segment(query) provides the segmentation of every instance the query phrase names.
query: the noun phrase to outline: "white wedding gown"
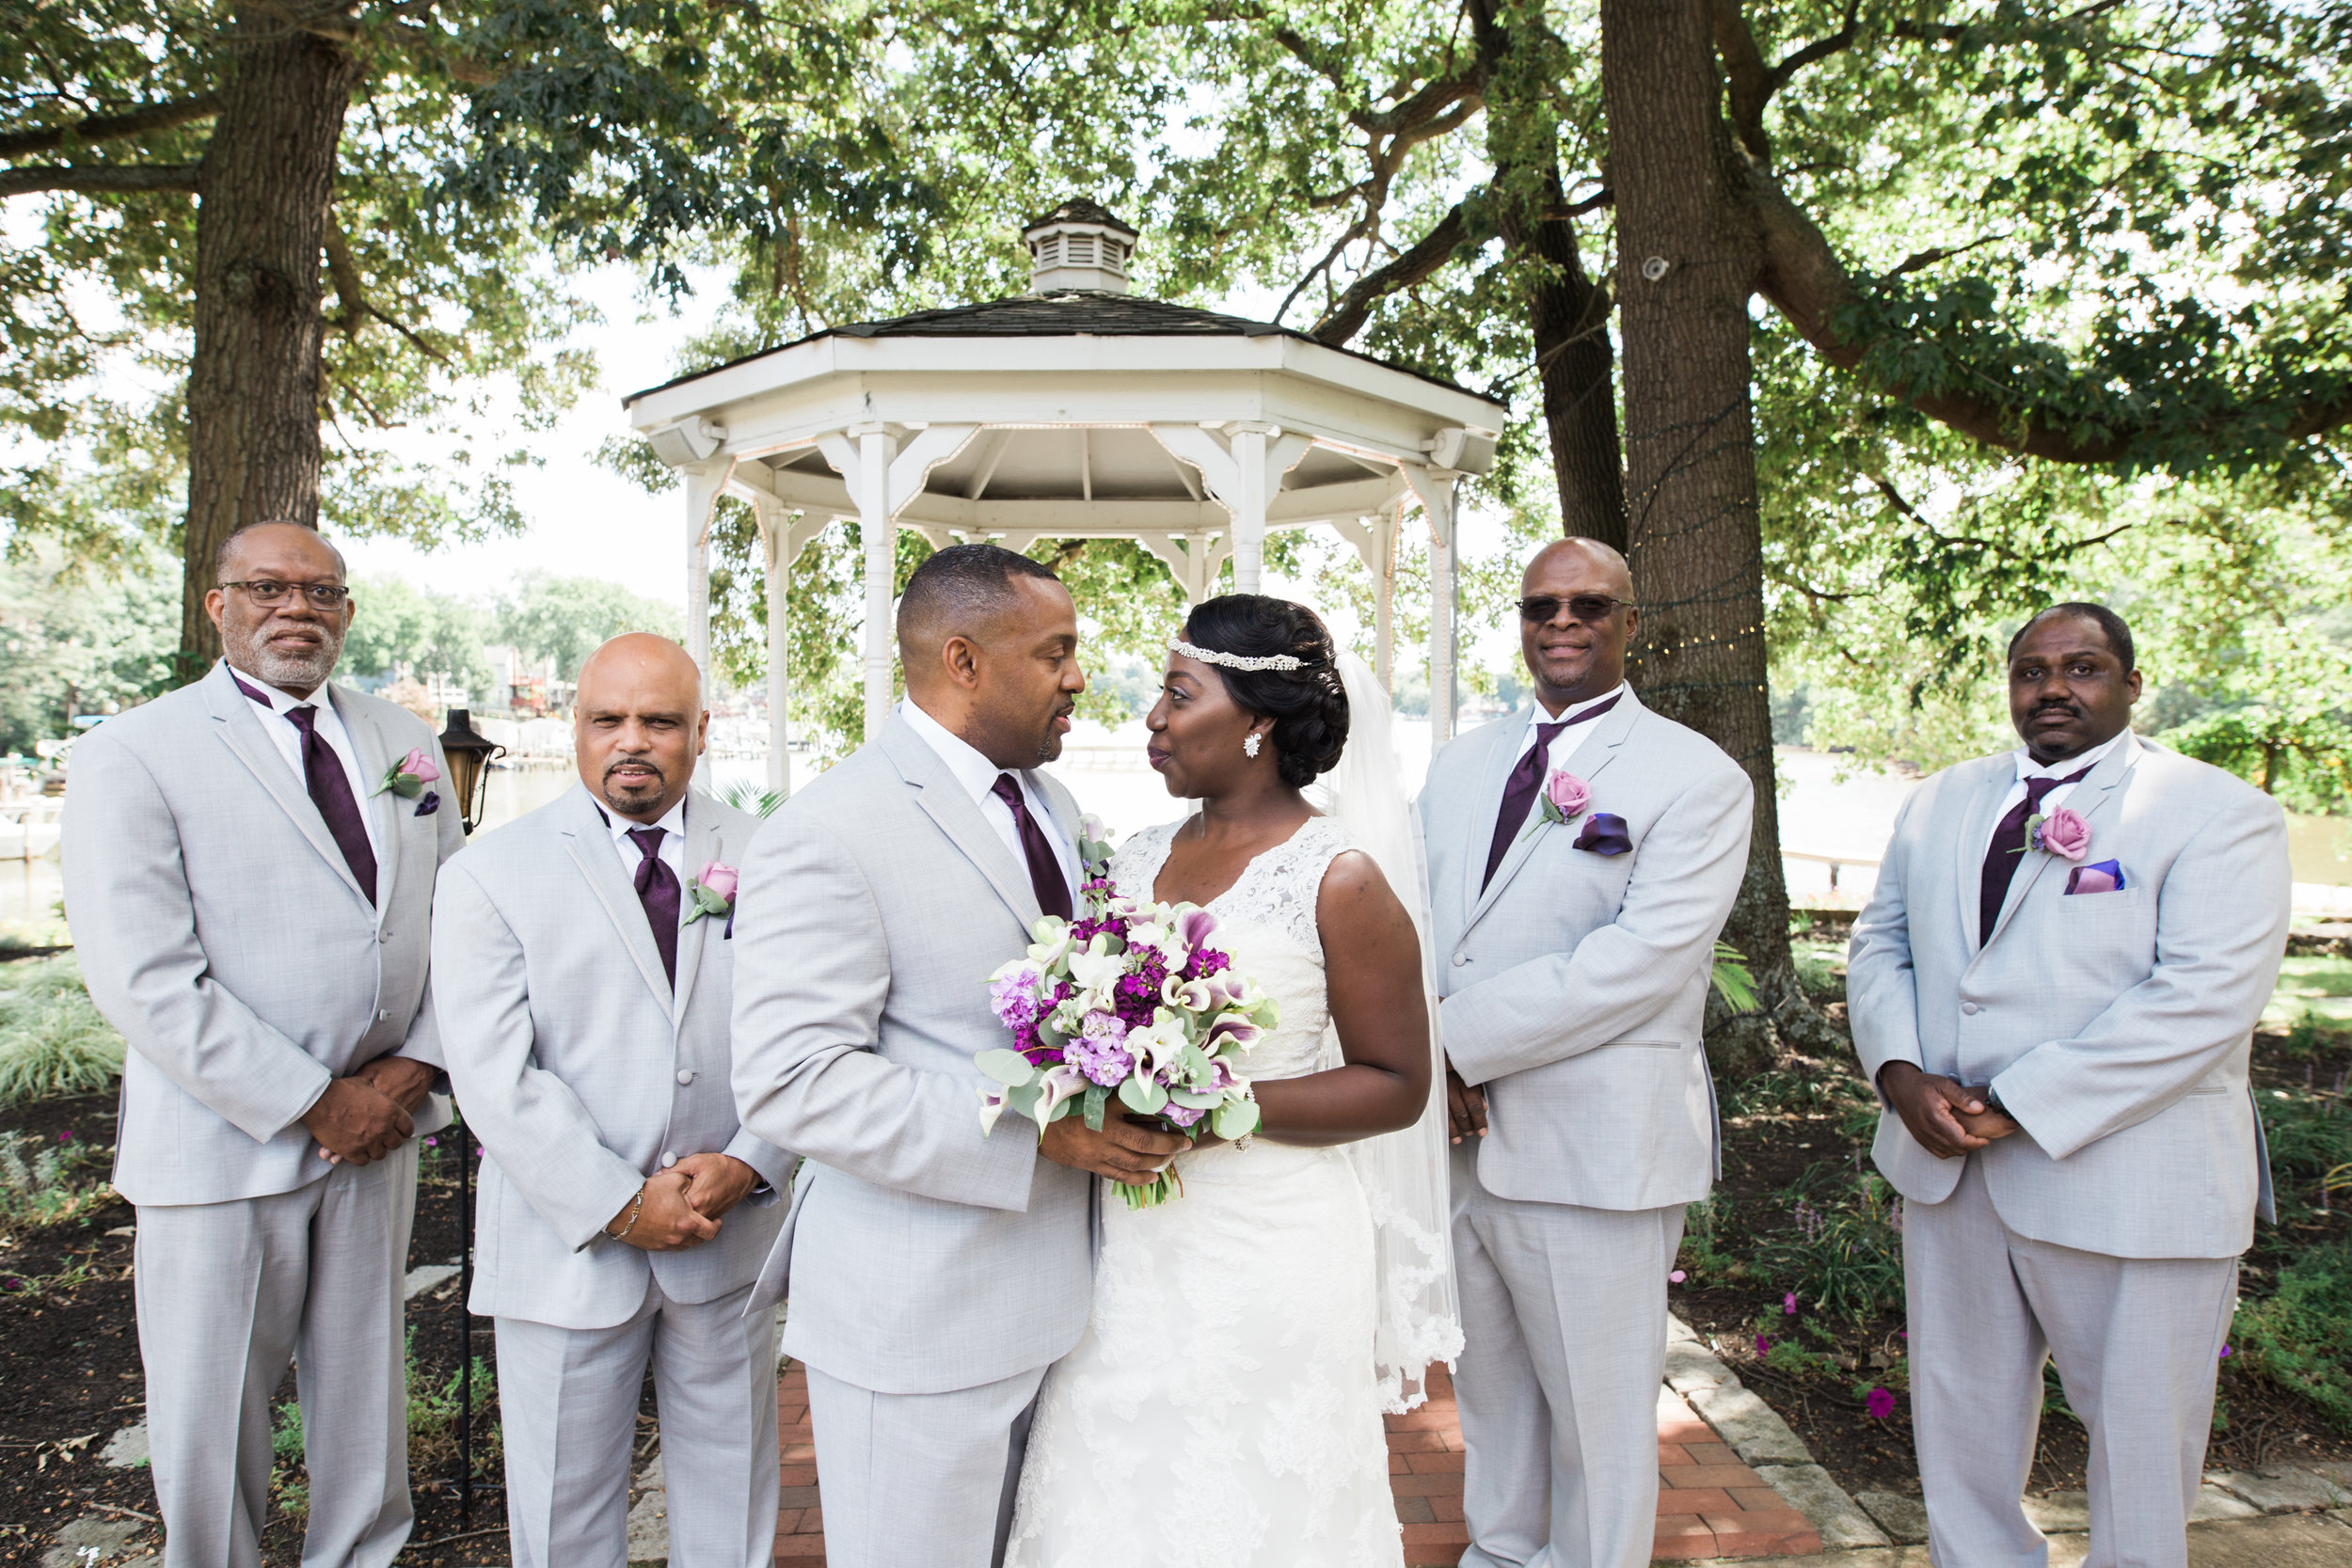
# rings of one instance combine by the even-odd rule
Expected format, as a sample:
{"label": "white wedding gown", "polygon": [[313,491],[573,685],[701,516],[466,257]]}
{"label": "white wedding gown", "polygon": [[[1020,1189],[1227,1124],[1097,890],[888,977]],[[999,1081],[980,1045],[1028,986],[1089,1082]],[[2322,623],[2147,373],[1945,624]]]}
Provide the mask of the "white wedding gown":
{"label": "white wedding gown", "polygon": [[[1367,1202],[1345,1149],[1290,1147],[1260,1137],[1245,1149],[1219,1143],[1177,1158],[1183,1191],[1160,1207],[1133,1212],[1106,1186],[1101,1195],[1104,1231],[1089,1325],[1075,1349],[1050,1370],[1042,1387],[1019,1489],[1007,1568],[1398,1568],[1402,1536],[1390,1489],[1381,1396],[1375,1370],[1375,1245]],[[1206,907],[1220,922],[1214,942],[1279,1003],[1279,1023],[1252,1050],[1246,1070],[1255,1081],[1296,1077],[1321,1069],[1328,1011],[1316,908],[1323,875],[1349,840],[1330,818],[1311,817],[1289,841],[1254,858],[1234,885]],[[1147,900],[1179,823],[1139,832],[1115,855],[1110,872],[1120,895]]]}

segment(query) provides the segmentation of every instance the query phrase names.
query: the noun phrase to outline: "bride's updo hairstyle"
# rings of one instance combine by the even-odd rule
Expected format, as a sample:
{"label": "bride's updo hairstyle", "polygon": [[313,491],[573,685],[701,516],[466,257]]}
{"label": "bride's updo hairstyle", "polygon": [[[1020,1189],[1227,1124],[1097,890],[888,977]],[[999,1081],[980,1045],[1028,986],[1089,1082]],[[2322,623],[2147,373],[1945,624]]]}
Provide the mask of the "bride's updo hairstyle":
{"label": "bride's updo hairstyle", "polygon": [[1349,730],[1349,705],[1335,663],[1336,646],[1322,621],[1309,608],[1279,597],[1236,594],[1213,597],[1192,608],[1182,639],[1204,649],[1248,657],[1293,656],[1301,662],[1298,669],[1244,671],[1212,663],[1232,700],[1248,712],[1276,721],[1270,736],[1280,778],[1293,788],[1302,788],[1338,763]]}

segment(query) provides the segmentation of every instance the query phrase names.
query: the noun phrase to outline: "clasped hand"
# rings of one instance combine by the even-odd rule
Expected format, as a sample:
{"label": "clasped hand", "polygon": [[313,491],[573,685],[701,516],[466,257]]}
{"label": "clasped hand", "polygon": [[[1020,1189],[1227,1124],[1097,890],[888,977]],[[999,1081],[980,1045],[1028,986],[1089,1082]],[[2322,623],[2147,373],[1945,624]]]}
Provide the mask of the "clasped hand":
{"label": "clasped hand", "polygon": [[386,1156],[415,1133],[412,1113],[428,1096],[437,1072],[430,1065],[405,1057],[388,1056],[370,1061],[349,1076],[335,1079],[301,1120],[318,1145],[321,1159],[361,1166]]}
{"label": "clasped hand", "polygon": [[1946,1076],[1929,1073],[1909,1062],[1890,1062],[1879,1074],[1879,1086],[1915,1140],[1931,1154],[1946,1159],[1962,1156],[2020,1131],[2018,1122],[1986,1103],[1981,1093]]}
{"label": "clasped hand", "polygon": [[[717,1237],[723,1216],[739,1203],[759,1182],[758,1173],[746,1163],[722,1152],[691,1155],[645,1181],[642,1210],[633,1196],[605,1226],[608,1236],[646,1251],[684,1250]],[[632,1210],[637,1209],[635,1224],[629,1223]]]}
{"label": "clasped hand", "polygon": [[1063,1165],[1090,1172],[1128,1185],[1147,1185],[1154,1180],[1175,1155],[1195,1146],[1193,1141],[1129,1120],[1123,1115],[1107,1118],[1100,1132],[1088,1128],[1083,1117],[1072,1114],[1047,1124],[1038,1149],[1046,1158]]}

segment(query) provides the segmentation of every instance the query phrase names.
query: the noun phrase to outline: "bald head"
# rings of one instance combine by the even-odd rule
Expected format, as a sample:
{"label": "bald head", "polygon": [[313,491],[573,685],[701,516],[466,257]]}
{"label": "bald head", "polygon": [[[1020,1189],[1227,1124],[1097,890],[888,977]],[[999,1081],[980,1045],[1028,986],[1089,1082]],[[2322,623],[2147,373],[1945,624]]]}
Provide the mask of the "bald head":
{"label": "bald head", "polygon": [[1638,626],[1629,569],[1621,552],[1604,543],[1587,538],[1565,538],[1547,544],[1530,562],[1523,576],[1521,610],[1522,650],[1539,702],[1555,717],[1569,705],[1607,694],[1622,682],[1627,648]]}
{"label": "bald head", "polygon": [[605,641],[580,667],[574,705],[576,764],[582,781],[610,812],[642,823],[659,822],[686,794],[704,743],[708,716],[703,709],[700,673],[692,658],[676,643],[650,633],[630,633]]}

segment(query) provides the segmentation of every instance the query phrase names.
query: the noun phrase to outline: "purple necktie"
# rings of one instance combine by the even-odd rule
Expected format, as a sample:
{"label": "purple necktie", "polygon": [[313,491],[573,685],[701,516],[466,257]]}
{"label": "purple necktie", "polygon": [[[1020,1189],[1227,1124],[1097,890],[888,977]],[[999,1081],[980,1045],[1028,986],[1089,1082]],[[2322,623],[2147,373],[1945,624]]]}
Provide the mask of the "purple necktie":
{"label": "purple necktie", "polygon": [[1979,948],[1989,942],[2024,854],[2025,823],[2037,812],[2046,795],[2059,786],[2080,782],[2092,768],[2089,766],[2064,778],[2038,778],[2026,780],[2026,794],[1996,823],[1985,859],[1980,885]]}
{"label": "purple necktie", "polygon": [[[307,704],[290,709],[282,716],[299,730],[307,791],[342,852],[350,872],[373,907],[376,898],[377,866],[359,808],[340,758],[315,730],[316,706]],[[240,680],[236,683],[248,697],[267,707],[273,706],[268,697]]]}
{"label": "purple necktie", "polygon": [[673,988],[676,978],[676,954],[681,906],[681,889],[676,876],[659,856],[666,831],[657,826],[628,830],[628,836],[640,847],[642,858],[633,881]]}
{"label": "purple necktie", "polygon": [[1565,728],[1593,720],[1613,708],[1620,699],[1616,696],[1566,719],[1536,726],[1536,741],[1520,758],[1507,781],[1480,890],[1489,884],[1518,835],[1524,828],[1546,769],[1552,741]]}
{"label": "purple necktie", "polygon": [[1070,888],[1059,858],[1028,810],[1018,782],[1009,773],[999,773],[992,791],[1010,811],[1020,837],[1035,895],[1042,912],[1067,920],[1073,917],[1073,908]]}

